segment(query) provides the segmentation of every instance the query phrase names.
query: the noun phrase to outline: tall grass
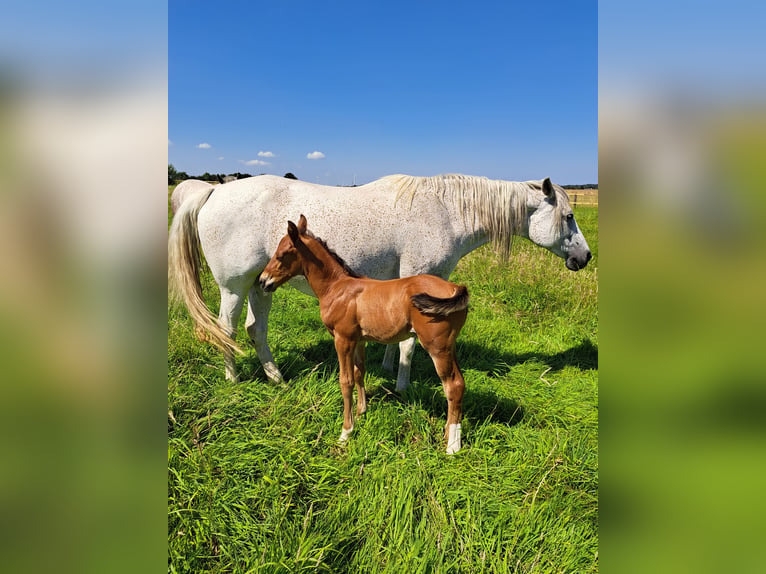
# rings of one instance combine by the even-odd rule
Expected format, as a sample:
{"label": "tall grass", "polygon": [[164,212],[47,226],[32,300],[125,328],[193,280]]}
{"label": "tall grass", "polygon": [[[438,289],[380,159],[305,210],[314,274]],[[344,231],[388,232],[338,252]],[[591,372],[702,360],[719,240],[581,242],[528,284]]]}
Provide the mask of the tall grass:
{"label": "tall grass", "polygon": [[[223,359],[216,350],[197,341],[184,309],[168,309],[168,539],[170,572],[597,572],[598,480],[597,447],[597,281],[598,259],[597,210],[583,207],[575,213],[595,256],[587,268],[576,273],[567,271],[562,260],[524,240],[516,240],[510,262],[500,262],[489,248],[481,248],[462,260],[450,279],[469,286],[472,308],[458,342],[458,354],[466,382],[463,429],[464,449],[448,458],[442,440],[447,405],[431,361],[422,349],[416,349],[410,388],[400,397],[393,390],[395,377],[381,369],[383,346],[367,345],[369,411],[359,418],[347,447],[336,445],[343,419],[335,349],[319,318],[317,301],[287,287],[277,290],[270,320],[270,345],[287,383],[268,383],[253,351],[237,362],[243,381],[235,384],[223,379]],[[205,278],[205,295],[212,309],[217,310],[217,289],[209,276]],[[237,340],[247,341],[242,317]]]}

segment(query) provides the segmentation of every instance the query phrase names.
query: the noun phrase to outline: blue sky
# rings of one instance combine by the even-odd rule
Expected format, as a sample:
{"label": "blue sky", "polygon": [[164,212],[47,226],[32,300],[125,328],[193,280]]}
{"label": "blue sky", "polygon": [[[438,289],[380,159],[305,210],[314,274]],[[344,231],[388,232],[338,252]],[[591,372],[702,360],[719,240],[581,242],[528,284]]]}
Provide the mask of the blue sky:
{"label": "blue sky", "polygon": [[592,1],[532,2],[308,2],[297,0],[274,2],[213,2],[170,0],[168,13],[169,127],[168,162],[187,173],[293,173],[301,179],[328,184],[364,183],[391,173],[426,175],[451,172],[514,180],[550,178],[561,184],[598,182],[597,119],[597,3]]}

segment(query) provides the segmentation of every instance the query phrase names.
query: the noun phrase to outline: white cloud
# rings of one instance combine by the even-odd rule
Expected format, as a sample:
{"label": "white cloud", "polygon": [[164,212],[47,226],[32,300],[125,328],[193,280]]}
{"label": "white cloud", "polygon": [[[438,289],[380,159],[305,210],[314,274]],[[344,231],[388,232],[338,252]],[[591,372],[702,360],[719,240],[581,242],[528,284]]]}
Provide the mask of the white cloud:
{"label": "white cloud", "polygon": [[220,160],[224,160],[225,159],[224,156],[220,156],[216,159]]}
{"label": "white cloud", "polygon": [[274,153],[270,151],[259,151],[257,155],[260,157],[272,158],[276,157]]}
{"label": "white cloud", "polygon": [[314,151],[312,152],[307,154],[306,158],[313,160],[323,159],[326,157],[325,154],[320,151]]}
{"label": "white cloud", "polygon": [[263,160],[254,159],[252,160],[240,160],[240,164],[241,163],[248,166],[263,166],[270,165],[269,162],[261,161]]}
{"label": "white cloud", "polygon": [[169,138],[168,140],[168,146],[172,146],[173,144],[173,143]]}
{"label": "white cloud", "polygon": [[196,146],[199,149],[210,149],[212,146],[208,143],[201,143]]}

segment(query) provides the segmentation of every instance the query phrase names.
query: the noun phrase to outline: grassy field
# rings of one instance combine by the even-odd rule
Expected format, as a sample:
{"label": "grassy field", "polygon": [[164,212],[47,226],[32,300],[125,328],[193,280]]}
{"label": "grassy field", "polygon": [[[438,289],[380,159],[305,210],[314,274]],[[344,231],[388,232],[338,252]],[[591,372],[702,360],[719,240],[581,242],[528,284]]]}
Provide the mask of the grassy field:
{"label": "grassy field", "polygon": [[[447,405],[431,361],[420,347],[416,348],[410,388],[400,397],[394,392],[395,376],[381,369],[383,346],[367,344],[369,412],[358,418],[348,447],[337,446],[343,413],[333,341],[320,322],[317,301],[288,287],[277,290],[270,320],[269,344],[288,382],[278,385],[267,382],[253,350],[237,360],[243,383],[225,381],[221,354],[196,340],[184,309],[168,309],[168,556],[170,572],[378,572],[403,573],[477,572],[594,572],[598,570],[598,415],[597,369],[598,357],[597,288],[598,270],[597,209],[579,208],[575,213],[595,257],[586,269],[576,273],[566,270],[562,260],[524,240],[516,240],[510,261],[503,265],[486,245],[462,260],[450,279],[469,286],[472,307],[458,343],[458,354],[466,382],[463,429],[464,448],[456,456],[446,457],[442,440]],[[217,312],[217,288],[208,275],[203,282],[208,303]],[[237,340],[247,346],[243,315]]]}

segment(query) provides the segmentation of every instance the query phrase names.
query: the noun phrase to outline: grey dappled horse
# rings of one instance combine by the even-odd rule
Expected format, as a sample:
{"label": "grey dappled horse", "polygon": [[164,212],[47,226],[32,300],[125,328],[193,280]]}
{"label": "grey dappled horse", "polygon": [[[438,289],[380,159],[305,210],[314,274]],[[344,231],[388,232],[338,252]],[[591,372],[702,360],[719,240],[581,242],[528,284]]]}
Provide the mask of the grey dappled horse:
{"label": "grey dappled horse", "polygon": [[[541,181],[511,182],[461,175],[445,175],[432,177],[388,176],[359,187],[329,187],[265,174],[208,188],[189,189],[175,215],[169,233],[169,282],[172,294],[183,300],[200,333],[224,352],[226,378],[236,380],[235,352],[241,352],[233,339],[246,296],[249,300],[246,327],[268,379],[282,380],[267,342],[267,323],[273,295],[263,291],[256,281],[282,239],[286,220],[296,220],[303,212],[312,222],[312,230],[323,239],[359,274],[382,280],[428,273],[447,279],[462,257],[490,240],[506,256],[514,236],[523,236],[563,258],[567,268],[575,271],[585,266],[591,257],[589,247],[578,227],[565,191],[547,179]],[[203,254],[221,291],[220,316],[215,317],[203,301],[199,273]],[[415,338],[399,342],[400,358],[396,388],[401,391],[408,385]],[[313,294],[304,277],[296,277],[289,282],[304,293]],[[388,345],[383,365],[393,370],[394,348]]]}

